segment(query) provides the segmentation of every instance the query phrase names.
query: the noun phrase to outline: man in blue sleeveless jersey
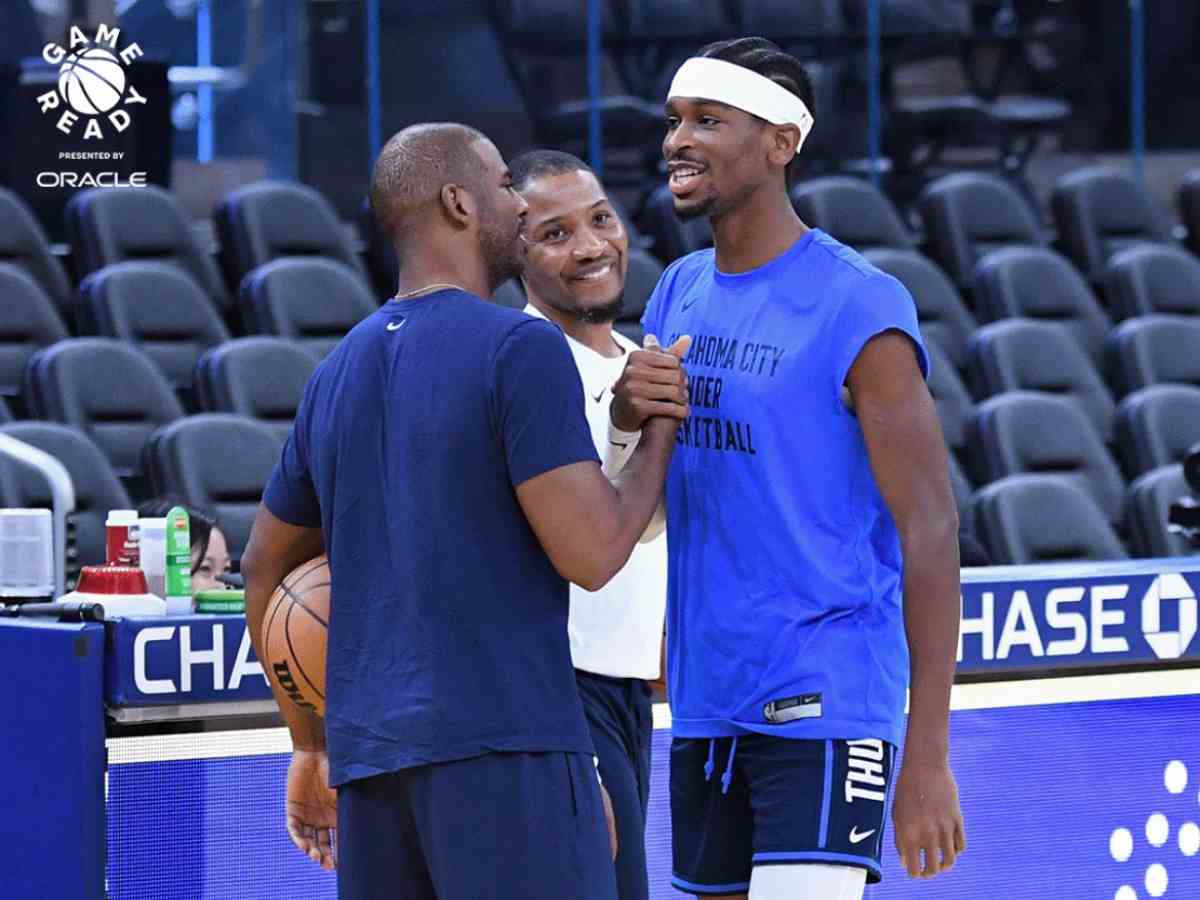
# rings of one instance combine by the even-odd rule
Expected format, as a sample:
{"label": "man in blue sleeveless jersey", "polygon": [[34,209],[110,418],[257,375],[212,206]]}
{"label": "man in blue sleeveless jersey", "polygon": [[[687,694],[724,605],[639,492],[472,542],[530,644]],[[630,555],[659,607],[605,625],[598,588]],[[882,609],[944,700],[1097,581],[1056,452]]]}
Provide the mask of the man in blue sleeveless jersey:
{"label": "man in blue sleeveless jersey", "polygon": [[[949,868],[965,846],[957,789],[948,762],[948,711],[959,619],[957,521],[940,427],[925,380],[928,365],[913,302],[902,286],[830,236],[801,223],[788,200],[788,174],[813,123],[811,86],[801,64],[764,38],[747,38],[710,45],[678,70],[667,99],[664,150],[676,212],[684,218],[706,215],[712,223],[716,247],[678,259],[662,276],[642,322],[665,345],[681,333],[694,338],[687,358],[692,415],[681,427],[665,490],[669,540],[668,681],[675,739],[671,759],[674,884],[691,893],[762,900],[862,897],[865,880],[879,880],[886,803],[898,746],[904,738],[904,764],[896,785],[893,816],[898,849],[910,875],[930,876]],[[905,688],[912,687],[905,735]]]}
{"label": "man in blue sleeveless jersey", "polygon": [[372,207],[395,242],[400,263],[399,293],[353,329],[315,371],[262,502],[243,561],[249,630],[257,642],[270,593],[293,567],[325,549],[332,575],[324,722],[294,705],[271,679],[295,746],[287,786],[287,827],[295,844],[326,867],[333,867],[336,825],[339,897],[474,900],[478,897],[615,900],[615,883],[592,747],[575,682],[567,638],[568,580],[596,590],[624,565],[657,506],[678,423],[687,414],[686,385],[676,356],[638,350],[621,380],[622,409],[644,422],[644,434],[630,466],[612,483],[602,474],[584,413],[580,379],[557,327],[481,299],[518,271],[520,229],[526,209],[496,148],[481,134],[458,124],[410,126],[388,142],[374,167]]}

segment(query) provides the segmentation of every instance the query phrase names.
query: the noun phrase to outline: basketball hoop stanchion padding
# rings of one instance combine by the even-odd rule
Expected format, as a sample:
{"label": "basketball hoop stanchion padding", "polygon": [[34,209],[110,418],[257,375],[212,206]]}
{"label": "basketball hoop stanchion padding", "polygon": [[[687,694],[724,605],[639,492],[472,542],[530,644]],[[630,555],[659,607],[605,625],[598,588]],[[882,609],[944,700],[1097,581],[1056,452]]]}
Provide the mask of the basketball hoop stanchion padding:
{"label": "basketball hoop stanchion padding", "polygon": [[0,844],[5,848],[6,862],[0,881],[0,894],[7,900],[45,900],[49,898],[105,899],[105,734],[103,690],[104,626],[94,623],[62,623],[40,618],[0,618],[0,730],[0,810]]}

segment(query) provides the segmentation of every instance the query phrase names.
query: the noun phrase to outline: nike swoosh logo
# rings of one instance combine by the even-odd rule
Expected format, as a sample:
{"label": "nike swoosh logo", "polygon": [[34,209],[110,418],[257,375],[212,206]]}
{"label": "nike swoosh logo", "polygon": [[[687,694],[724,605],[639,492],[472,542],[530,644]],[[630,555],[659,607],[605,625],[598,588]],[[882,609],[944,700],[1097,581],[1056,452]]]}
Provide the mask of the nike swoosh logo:
{"label": "nike swoosh logo", "polygon": [[686,302],[681,305],[681,311],[689,309],[692,306],[701,298],[697,296],[691,298]]}
{"label": "nike swoosh logo", "polygon": [[392,321],[387,323],[386,328],[387,331],[392,332],[399,330],[404,324],[405,320],[400,320],[402,321],[396,322]]}
{"label": "nike swoosh logo", "polygon": [[597,403],[601,402],[602,399],[607,390],[607,388],[601,390],[596,396],[591,398]]}
{"label": "nike swoosh logo", "polygon": [[857,844],[873,835],[876,831],[876,829],[872,829],[868,831],[860,833],[857,830],[857,826],[854,826],[849,835],[849,839],[852,844]]}

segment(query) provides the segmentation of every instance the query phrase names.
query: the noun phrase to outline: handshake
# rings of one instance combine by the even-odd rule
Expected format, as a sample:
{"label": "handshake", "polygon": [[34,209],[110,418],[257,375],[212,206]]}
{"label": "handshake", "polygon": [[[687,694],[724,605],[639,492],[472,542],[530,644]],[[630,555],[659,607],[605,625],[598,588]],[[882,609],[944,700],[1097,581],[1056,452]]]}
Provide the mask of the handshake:
{"label": "handshake", "polygon": [[644,349],[631,353],[622,374],[613,388],[613,399],[610,415],[613,426],[622,431],[637,432],[652,418],[681,421],[690,416],[687,374],[682,362],[691,344],[691,336],[681,336],[669,347],[664,350],[654,335],[645,335]]}

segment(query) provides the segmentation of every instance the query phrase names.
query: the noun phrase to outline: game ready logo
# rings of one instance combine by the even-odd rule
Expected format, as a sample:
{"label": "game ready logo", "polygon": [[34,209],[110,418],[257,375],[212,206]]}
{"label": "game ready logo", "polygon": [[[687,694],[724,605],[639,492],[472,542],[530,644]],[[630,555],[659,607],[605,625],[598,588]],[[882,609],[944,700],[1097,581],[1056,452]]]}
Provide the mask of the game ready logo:
{"label": "game ready logo", "polygon": [[[144,53],[137,43],[120,44],[121,29],[100,24],[91,39],[77,27],[71,27],[67,49],[52,41],[43,48],[42,60],[59,68],[57,87],[36,97],[41,113],[55,118],[55,129],[68,136],[81,134],[83,141],[97,141],[96,149],[60,151],[58,155],[60,162],[96,161],[101,164],[123,160],[123,151],[102,149],[103,142],[128,129],[139,105],[144,105],[146,100],[129,81],[126,69]],[[122,186],[144,187],[147,182],[147,172],[130,172],[125,177],[117,170],[65,171],[65,164],[62,171],[40,171],[37,176],[37,186],[44,188],[76,188]]]}

